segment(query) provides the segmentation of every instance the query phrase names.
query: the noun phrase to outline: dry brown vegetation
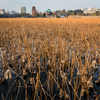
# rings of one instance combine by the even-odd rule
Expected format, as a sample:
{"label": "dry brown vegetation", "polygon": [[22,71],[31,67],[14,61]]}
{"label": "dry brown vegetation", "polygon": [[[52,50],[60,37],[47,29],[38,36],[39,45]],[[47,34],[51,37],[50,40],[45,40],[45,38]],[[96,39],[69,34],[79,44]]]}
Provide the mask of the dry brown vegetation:
{"label": "dry brown vegetation", "polygon": [[1,92],[0,98],[6,100],[10,100],[6,98],[10,98],[12,100],[19,100],[23,97],[26,100],[42,100],[52,99],[56,100],[60,99],[71,100],[81,100],[87,98],[87,100],[99,100],[100,98],[100,42],[100,19],[97,18],[93,19],[52,19],[25,19],[15,19],[0,19],[0,58],[1,66],[0,82],[0,86],[4,85],[4,84],[8,83],[8,88],[7,92]]}

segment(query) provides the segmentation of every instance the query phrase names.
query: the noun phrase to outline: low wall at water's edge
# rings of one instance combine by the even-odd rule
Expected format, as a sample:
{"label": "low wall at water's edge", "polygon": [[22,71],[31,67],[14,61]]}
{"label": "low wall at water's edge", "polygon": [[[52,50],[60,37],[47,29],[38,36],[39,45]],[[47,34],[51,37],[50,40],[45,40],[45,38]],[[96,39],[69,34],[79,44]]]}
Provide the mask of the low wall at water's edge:
{"label": "low wall at water's edge", "polygon": [[69,15],[68,18],[100,18],[100,16],[83,16],[73,15]]}

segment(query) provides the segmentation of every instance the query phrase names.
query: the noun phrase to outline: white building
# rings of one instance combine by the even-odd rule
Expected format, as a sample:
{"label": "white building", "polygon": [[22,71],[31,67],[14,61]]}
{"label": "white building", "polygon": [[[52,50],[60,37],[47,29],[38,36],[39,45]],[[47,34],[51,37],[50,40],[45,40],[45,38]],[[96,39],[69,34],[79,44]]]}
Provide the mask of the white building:
{"label": "white building", "polygon": [[16,11],[11,11],[10,14],[16,14]]}
{"label": "white building", "polygon": [[5,9],[0,9],[0,14],[5,14]]}
{"label": "white building", "polygon": [[25,12],[26,14],[26,7],[20,7],[20,13],[21,13]]}
{"label": "white building", "polygon": [[97,12],[95,11],[99,11],[100,13],[100,9],[98,8],[89,7],[89,9],[80,9],[82,10],[84,14],[90,13],[91,14]]}

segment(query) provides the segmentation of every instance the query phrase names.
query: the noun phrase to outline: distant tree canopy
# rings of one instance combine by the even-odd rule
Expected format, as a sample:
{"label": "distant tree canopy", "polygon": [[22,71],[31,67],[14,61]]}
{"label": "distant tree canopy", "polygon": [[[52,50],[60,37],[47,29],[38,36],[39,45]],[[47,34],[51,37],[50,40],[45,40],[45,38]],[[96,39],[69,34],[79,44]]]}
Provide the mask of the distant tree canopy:
{"label": "distant tree canopy", "polygon": [[43,17],[46,17],[46,15],[47,14],[43,13]]}
{"label": "distant tree canopy", "polygon": [[74,11],[72,10],[68,10],[66,14],[69,15],[80,15],[84,12],[83,11],[79,9],[80,10],[74,10]]}
{"label": "distant tree canopy", "polygon": [[100,16],[100,12],[98,11],[96,11],[95,14],[96,16]]}
{"label": "distant tree canopy", "polygon": [[73,15],[73,10],[69,10],[65,13],[68,15]]}
{"label": "distant tree canopy", "polygon": [[64,8],[62,11],[62,14],[65,14],[66,12]]}
{"label": "distant tree canopy", "polygon": [[21,15],[21,17],[26,17],[26,13],[24,12],[22,12]]}
{"label": "distant tree canopy", "polygon": [[79,9],[80,10],[74,10],[74,14],[77,15],[82,15],[80,14],[84,12],[83,11]]}
{"label": "distant tree canopy", "polygon": [[31,18],[32,16],[32,15],[28,13],[24,14],[14,13],[16,14],[10,14],[12,15],[8,14],[0,14],[0,18],[11,18],[22,17],[26,17]]}
{"label": "distant tree canopy", "polygon": [[9,15],[7,14],[0,14],[0,18],[9,18]]}
{"label": "distant tree canopy", "polygon": [[43,17],[43,13],[41,12],[38,13],[39,17]]}

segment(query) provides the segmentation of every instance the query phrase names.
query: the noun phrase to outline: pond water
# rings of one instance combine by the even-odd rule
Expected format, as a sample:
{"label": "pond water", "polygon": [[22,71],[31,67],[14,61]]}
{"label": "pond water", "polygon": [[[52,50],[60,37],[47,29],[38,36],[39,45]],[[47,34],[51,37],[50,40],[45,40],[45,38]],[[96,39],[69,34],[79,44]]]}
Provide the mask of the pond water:
{"label": "pond water", "polygon": [[[14,99],[17,98],[17,100],[25,100],[25,92],[24,81],[23,83],[22,79],[18,78],[14,73],[11,75],[13,75],[13,79],[3,81],[5,82],[1,84],[0,85],[0,100],[2,100],[2,96],[5,96],[3,97],[7,99],[5,100],[11,100],[12,97],[12,100],[16,100]],[[43,88],[44,88],[45,91],[47,91],[47,86],[45,82],[47,81],[48,83],[48,76],[49,75],[45,74],[49,72],[48,68],[48,64],[46,67],[47,67],[47,70],[43,71],[41,68],[41,74],[40,72],[41,78],[41,80],[40,78],[42,84],[44,84]],[[59,95],[59,91],[60,91],[58,88],[56,83],[54,82],[55,83],[51,84],[53,87],[53,97],[56,93],[57,94],[54,99],[56,100],[60,99],[58,95]],[[34,97],[34,95],[32,95],[32,86],[29,82],[27,85],[27,91],[30,98],[33,99]],[[99,68],[100,64],[98,67],[98,70],[95,72],[94,77],[95,75],[94,80],[95,82],[98,79],[100,71],[100,66]],[[3,75],[1,71],[2,71],[1,69],[2,65],[1,67],[2,55],[2,51],[0,54],[0,76],[2,76]],[[99,93],[98,91],[99,89],[97,85],[95,84],[94,83],[94,88],[96,93],[97,91],[99,95],[100,94],[100,90]],[[70,95],[68,91],[67,85],[65,85],[66,92],[69,96]],[[74,100],[74,92],[72,89],[72,100]],[[19,89],[18,87],[19,85],[18,81],[19,82],[20,80],[20,83],[22,87],[22,88]],[[46,99],[45,98],[45,96],[42,92],[42,100]],[[36,83],[36,73],[34,73],[35,85]],[[42,58],[40,58],[40,61],[42,67],[43,65]],[[59,69],[57,66],[56,71],[56,78],[57,76],[57,71],[59,71]],[[30,76],[30,73],[27,78],[24,80],[28,81]],[[75,72],[74,75],[73,80],[76,76],[77,78],[77,74]],[[63,72],[67,74],[66,75],[71,71],[69,69],[68,72]],[[68,80],[70,80],[70,75],[67,76]],[[79,97],[80,95],[81,89],[79,89],[80,92],[78,93]],[[61,77],[58,83],[60,84],[60,81],[62,81]],[[9,90],[11,86],[11,91],[9,93],[8,92]],[[93,92],[90,97],[93,98]],[[71,56],[69,56],[69,60],[71,60]],[[74,88],[74,84],[72,81],[72,85]],[[16,81],[15,82],[16,78],[16,77],[19,79]],[[84,60],[83,62],[83,66],[85,64]],[[50,99],[49,95],[47,98],[48,99]],[[40,96],[40,94],[38,91],[38,95]],[[71,53],[74,51],[70,50]],[[48,60],[49,59],[46,59],[46,63]],[[0,48],[0,52],[1,50],[3,48]],[[24,51],[24,48],[21,49]],[[57,78],[54,79],[57,81]],[[19,71],[18,74],[20,75]],[[68,81],[67,84],[69,84]],[[33,67],[35,66],[34,64]],[[35,86],[34,89],[35,91]],[[14,70],[13,68],[12,70]],[[18,92],[19,90],[19,94]],[[8,93],[8,95],[6,94]],[[17,96],[18,94],[18,98]],[[19,68],[19,65],[18,66]],[[60,78],[60,75],[59,76]]]}

